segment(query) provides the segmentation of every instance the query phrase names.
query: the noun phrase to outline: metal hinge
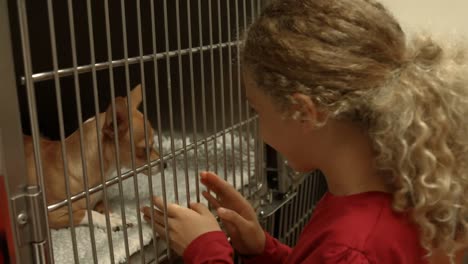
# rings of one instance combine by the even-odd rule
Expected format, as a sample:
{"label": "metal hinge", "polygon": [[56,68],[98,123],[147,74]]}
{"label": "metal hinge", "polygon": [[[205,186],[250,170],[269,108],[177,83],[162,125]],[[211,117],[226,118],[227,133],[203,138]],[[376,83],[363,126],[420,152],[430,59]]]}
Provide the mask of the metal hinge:
{"label": "metal hinge", "polygon": [[26,193],[11,198],[12,209],[16,220],[14,224],[17,235],[19,247],[30,245],[32,245],[35,259],[35,263],[47,263],[48,250],[47,235],[48,230],[45,213],[45,207],[41,191],[38,186],[28,186],[26,189]]}

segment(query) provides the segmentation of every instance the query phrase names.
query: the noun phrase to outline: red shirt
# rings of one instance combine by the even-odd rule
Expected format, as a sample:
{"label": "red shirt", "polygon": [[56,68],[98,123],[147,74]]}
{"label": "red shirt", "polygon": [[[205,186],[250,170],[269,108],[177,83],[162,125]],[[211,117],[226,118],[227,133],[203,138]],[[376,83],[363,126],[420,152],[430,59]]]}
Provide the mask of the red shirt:
{"label": "red shirt", "polygon": [[[411,223],[407,214],[400,214],[393,211],[391,205],[392,195],[380,192],[368,192],[347,196],[337,196],[327,193],[318,204],[309,223],[304,229],[294,249],[282,244],[266,233],[266,241],[264,254],[250,258],[244,258],[243,264],[259,264],[264,263],[273,264],[277,263],[344,264],[426,264],[430,263],[424,258],[426,252],[420,245],[417,227]],[[203,235],[194,240],[184,252],[184,263],[233,263],[232,257],[233,251],[225,236],[222,232],[212,232]]]}

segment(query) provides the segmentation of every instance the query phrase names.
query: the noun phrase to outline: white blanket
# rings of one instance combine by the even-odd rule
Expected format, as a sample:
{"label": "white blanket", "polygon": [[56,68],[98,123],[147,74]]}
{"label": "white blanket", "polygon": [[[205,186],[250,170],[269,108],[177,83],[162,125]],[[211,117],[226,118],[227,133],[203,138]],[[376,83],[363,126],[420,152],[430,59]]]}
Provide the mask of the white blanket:
{"label": "white blanket", "polygon": [[[123,182],[123,197],[119,197],[118,183],[108,188],[108,198],[114,215],[121,216],[120,199],[124,199],[126,220],[135,225],[127,229],[130,256],[141,248],[136,215],[140,213],[136,205],[136,201],[133,176]],[[245,138],[234,135],[234,145],[231,144],[231,134],[226,134],[226,166],[228,181],[233,183],[233,168],[235,168],[236,185],[240,187],[241,179],[240,167],[242,163],[244,183],[247,183],[249,172],[248,159],[250,156],[250,173],[254,176],[254,144],[252,139],[250,143],[250,153],[247,153],[247,143]],[[55,263],[73,263],[73,249],[70,228],[51,231]],[[75,227],[78,253],[80,263],[93,263],[92,249],[89,228],[88,226]],[[210,170],[214,170],[214,164],[218,163],[218,174],[224,178],[224,154],[223,139],[218,137],[216,149],[212,140],[208,144],[208,157],[210,165]],[[94,228],[97,256],[99,263],[110,263],[110,257],[107,231],[99,228]],[[187,205],[185,164],[183,153],[176,158],[176,169],[179,201],[180,205]],[[126,261],[126,257],[123,231],[112,232],[112,240],[115,263],[121,263]],[[187,151],[189,187],[191,200],[196,201],[196,195],[195,183],[198,173],[195,169],[195,155],[194,150]],[[166,191],[168,201],[175,201],[173,163],[169,159],[167,168],[164,172]],[[149,184],[147,175],[138,174],[138,191],[140,199],[140,206],[149,205]],[[144,246],[152,241],[153,234],[150,226],[142,218],[142,233]],[[153,194],[162,196],[161,173],[152,176]],[[198,147],[198,167],[199,171],[205,170],[206,158],[204,144]],[[163,136],[163,153],[168,154],[171,150],[170,139]],[[175,139],[175,149],[181,148],[183,143],[181,139]],[[240,153],[240,143],[238,139],[242,139],[242,153]],[[202,196],[200,201],[206,203]],[[200,183],[200,192],[203,188]],[[187,139],[187,145],[191,141]],[[215,151],[217,155],[217,161],[215,157]]]}

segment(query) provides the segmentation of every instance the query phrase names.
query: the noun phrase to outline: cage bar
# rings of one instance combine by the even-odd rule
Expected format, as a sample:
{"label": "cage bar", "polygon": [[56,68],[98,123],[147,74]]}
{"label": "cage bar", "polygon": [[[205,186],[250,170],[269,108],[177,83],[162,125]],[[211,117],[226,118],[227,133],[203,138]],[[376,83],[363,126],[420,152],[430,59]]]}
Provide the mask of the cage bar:
{"label": "cage bar", "polygon": [[[137,8],[138,46],[140,61],[139,59],[140,65],[141,81],[143,112],[144,120],[146,120],[148,116],[146,93],[146,85],[144,73],[143,52],[143,47],[141,19],[141,5],[140,0],[137,0],[136,4]],[[148,182],[149,184],[148,189],[150,196],[150,200],[154,195],[153,189],[152,172],[152,167],[148,165],[151,163],[150,156],[150,147],[154,147],[149,145],[148,130],[147,122],[144,122],[144,127],[145,147],[146,162],[148,173]],[[155,255],[155,259],[159,259],[159,250],[156,243],[156,233],[154,227],[154,210],[153,206],[150,206],[150,210],[151,214],[150,218],[151,220],[151,225],[153,236],[153,242],[152,242]],[[142,263],[146,263],[145,259],[144,254],[140,254],[142,255],[141,259]],[[143,243],[144,242],[140,241],[141,247],[140,252],[144,249]],[[135,210],[139,210],[140,206],[138,203]],[[139,212],[137,211],[138,218],[141,219]],[[153,4],[151,1],[151,9],[153,10]],[[163,171],[163,168],[160,169]],[[155,75],[155,79],[157,78]],[[139,202],[139,196],[138,199]]]}
{"label": "cage bar", "polygon": [[[172,58],[178,56],[179,52],[175,51],[170,51],[168,52],[164,52],[148,55],[141,56],[143,58],[137,57],[132,57],[127,60],[122,59],[105,62],[97,63],[92,63],[88,65],[78,66],[76,70],[80,74],[87,73],[91,72],[93,68],[97,70],[107,70],[111,67],[119,67],[123,66],[126,62],[130,65],[137,64],[142,60],[144,62],[151,62],[153,59],[153,57],[158,60],[162,60],[168,57]],[[53,71],[31,74],[31,78],[34,83],[49,80],[54,78],[54,73],[60,77],[64,77],[73,75],[75,68],[66,68],[64,69],[60,69],[55,73]],[[205,51],[208,51],[212,48],[209,46],[202,46],[198,47],[183,49],[180,52],[180,54],[185,55],[191,52],[194,53],[201,53]],[[232,47],[238,45],[239,41],[234,41],[230,43],[224,43],[221,45],[217,44],[213,44],[213,49],[217,49],[221,48]],[[21,84],[24,85],[26,84],[26,77],[22,75],[19,79]]]}
{"label": "cage bar", "polygon": [[[174,139],[174,116],[173,112],[172,89],[172,83],[170,73],[171,73],[170,62],[169,51],[170,53],[169,42],[168,23],[167,4],[167,0],[164,0],[164,24],[165,30],[164,34],[165,36],[166,58],[167,83],[168,93],[169,110],[170,128],[170,135],[171,139]],[[176,163],[175,157],[173,157],[172,162],[173,169],[174,189],[176,203],[179,203],[178,188],[177,176]],[[175,154],[174,140],[171,140],[171,153]],[[165,201],[165,207],[167,202]]]}
{"label": "cage bar", "polygon": [[[35,169],[41,189],[44,193],[44,177],[43,173],[40,142],[40,135],[38,125],[37,109],[34,85],[32,78],[32,62],[30,50],[30,45],[26,3],[26,0],[18,0],[18,13],[19,27],[21,38],[21,48],[23,56],[23,64],[26,82],[25,82],[28,100],[28,109],[32,135],[34,156],[35,158]],[[50,242],[49,259],[53,259],[53,246],[51,238],[50,229],[47,233],[47,238]],[[45,209],[44,216],[48,223],[48,213]],[[43,195],[43,203],[47,205],[46,197],[47,196]],[[74,247],[76,248],[76,243],[73,243]]]}
{"label": "cage bar", "polygon": [[[161,177],[161,187],[162,195],[165,200],[167,195],[166,188],[166,182],[164,169],[163,165],[164,161],[162,145],[162,128],[161,119],[160,96],[160,91],[158,69],[158,64],[156,56],[153,56],[153,63],[155,79],[154,78],[155,86],[155,98],[156,102],[157,124],[157,128],[158,148],[160,156],[160,162],[159,162]],[[151,24],[152,50],[153,54],[157,54],[157,46],[155,13],[154,0],[151,0]],[[156,260],[159,260],[159,238],[156,234],[154,226],[154,210],[153,206],[150,206],[152,226],[153,236],[153,246],[155,249],[156,256]],[[168,236],[168,231],[166,228],[165,233],[167,239]],[[152,165],[147,165],[148,169],[152,167]],[[167,224],[167,219],[165,216],[165,224]],[[165,206],[168,204],[165,202]],[[149,187],[152,189],[152,186]],[[147,155],[149,156],[149,152]]]}
{"label": "cage bar", "polygon": [[[232,49],[230,46],[228,49],[228,65],[229,85],[230,117],[231,125],[235,124],[234,123],[234,103],[233,78],[232,69],[233,71],[232,62]],[[234,188],[237,188],[236,176],[235,155],[235,151],[233,147],[231,147],[231,154],[232,172],[233,184]],[[231,43],[231,10],[230,5],[231,5],[230,1],[227,1],[227,21],[228,37],[227,41]],[[234,130],[230,135],[231,142],[231,146],[234,146]],[[239,145],[242,146],[241,136],[239,133]],[[242,157],[241,160],[242,162]]]}
{"label": "cage bar", "polygon": [[[190,78],[191,105],[192,114],[193,132],[193,136],[192,138],[193,142],[197,142],[198,138],[197,134],[198,132],[197,126],[196,109],[195,95],[194,74],[194,70],[193,53],[191,49],[189,49],[189,56]],[[198,204],[200,201],[200,192],[198,172],[199,168],[198,159],[198,148],[196,143],[194,146],[195,171],[195,176],[196,200]],[[188,40],[188,44],[191,48],[193,44],[192,41],[192,37],[191,6],[191,1],[187,0],[187,8],[186,13],[187,11]],[[204,56],[200,53],[200,57]]]}
{"label": "cage bar", "polygon": [[[64,126],[61,97],[60,84],[59,78],[55,73],[54,78],[57,108],[58,112],[59,124],[60,137],[61,149],[61,155],[64,171],[63,169],[64,174],[63,175],[65,179],[65,185],[67,200],[68,213],[70,228],[72,239],[74,239],[73,246],[75,262],[78,262],[78,254],[76,244],[76,236],[75,225],[73,221],[73,214],[72,207],[70,199],[71,193],[70,188],[70,184],[68,170],[68,165],[66,153],[66,148]],[[50,35],[50,40],[52,52],[52,60],[54,72],[57,72],[58,68],[58,64],[56,47],[55,32],[55,25],[54,21],[53,12],[52,2],[49,0],[47,2],[48,12],[48,16]]]}
{"label": "cage bar", "polygon": [[[212,102],[213,124],[213,131],[217,132],[217,118],[216,97],[215,79],[214,62],[214,51],[213,30],[212,11],[213,13],[212,5],[212,1],[208,1],[209,19],[209,45],[211,69],[211,80]],[[215,149],[214,156],[215,162],[214,167],[214,171],[217,175],[218,171],[218,167],[217,160],[218,160],[217,153],[217,142],[216,137],[213,142],[214,146],[214,151]]]}
{"label": "cage bar", "polygon": [[94,225],[91,211],[88,178],[87,163],[84,151],[85,145],[84,146],[83,129],[83,125],[81,103],[80,86],[79,81],[78,74],[76,70],[77,65],[76,42],[75,35],[74,18],[72,1],[68,0],[68,10],[70,31],[70,35],[72,54],[73,68],[75,69],[73,77],[74,77],[75,93],[77,105],[77,115],[79,128],[80,140],[80,152],[82,164],[83,174],[83,181],[86,194],[85,198],[87,210],[92,251],[93,259],[94,262],[97,263],[96,243],[94,231]]}
{"label": "cage bar", "polygon": [[[111,100],[112,118],[113,122],[114,136],[114,145],[116,164],[116,168],[118,180],[119,193],[120,197],[123,197],[123,193],[122,178],[120,160],[118,138],[119,138],[118,134],[117,125],[115,97],[114,77],[112,65],[109,69],[110,82]],[[106,37],[107,43],[107,53],[109,62],[113,61],[112,60],[112,47],[110,25],[109,11],[109,7],[108,0],[106,0],[104,4],[105,14]],[[125,250],[126,258],[129,259],[129,251],[128,236],[126,218],[125,207],[125,203],[123,199],[120,199],[120,204],[124,237]]]}
{"label": "cage bar", "polygon": [[[172,91],[170,71],[169,43],[168,24],[167,4],[167,0],[164,0],[164,33],[165,37],[166,59],[167,82],[168,93],[169,107],[170,129],[170,136],[172,140],[174,137],[173,113],[172,104]],[[166,245],[170,248],[170,237],[169,232],[167,228],[168,224],[167,215],[167,197],[165,196],[163,197],[164,209],[164,221],[166,236]],[[173,157],[172,162],[173,167],[174,191],[176,203],[179,203],[177,178],[176,163],[175,157]],[[171,142],[171,153],[174,154],[175,148],[173,139]],[[168,249],[168,255],[169,259],[172,259],[172,252]]]}
{"label": "cage bar", "polygon": [[[99,104],[97,86],[97,75],[95,65],[95,55],[94,40],[93,25],[91,4],[90,0],[87,0],[86,5],[87,18],[87,22],[89,34],[90,57],[92,68],[91,68],[93,88],[94,106],[95,116],[99,116]],[[109,249],[110,258],[111,264],[115,262],[114,258],[113,243],[111,229],[109,210],[108,200],[107,195],[107,187],[105,184],[102,186],[103,194],[103,198],[105,211],[106,227]],[[98,148],[99,164],[100,171],[101,183],[105,183],[105,176],[103,158],[102,143],[99,139],[97,143]],[[96,128],[96,134],[98,138],[101,138],[101,134],[99,118],[95,118]],[[87,193],[91,193],[89,189]]]}
{"label": "cage bar", "polygon": [[[224,133],[226,126],[226,119],[225,96],[224,86],[225,82],[224,78],[223,55],[223,48],[218,49],[219,53],[219,63],[220,79],[221,113],[221,122],[222,122],[221,126],[223,131],[222,135],[223,157],[224,166],[223,167],[224,174],[224,178],[227,182],[228,178],[227,171],[227,164],[226,141],[226,133]],[[221,17],[222,17],[221,8],[221,0],[218,0],[217,3],[218,25],[218,32],[219,44],[222,44],[223,40],[222,41],[223,32],[222,27],[223,25]]]}
{"label": "cage bar", "polygon": [[[240,46],[239,42],[236,46],[236,57],[237,79],[237,90],[238,102],[237,100],[238,108],[239,122],[241,122],[243,117],[242,104],[243,104],[242,95],[241,75]],[[242,126],[238,128],[239,140],[239,149],[240,169],[240,175],[241,194],[244,195],[244,173],[243,169],[244,165],[243,158],[243,128]],[[239,1],[235,0],[235,19],[236,39],[240,41],[240,33],[241,27],[240,29],[239,5]],[[247,169],[250,170],[250,168]]]}
{"label": "cage bar", "polygon": [[[126,12],[125,1],[121,0],[122,31],[124,51],[124,56],[125,62],[124,66],[125,70],[125,77],[127,97],[127,101],[128,105],[127,110],[129,121],[130,152],[131,160],[131,168],[134,172],[136,168],[134,137],[133,122],[132,107],[138,107],[132,105],[132,101],[130,98],[130,78],[128,60],[128,46],[127,35],[126,16]],[[141,216],[139,212],[140,204],[140,200],[138,184],[138,177],[133,177],[134,189],[135,194],[136,198],[135,202],[136,204],[136,209],[138,233],[140,248],[143,249],[144,247],[142,229],[142,225]],[[139,11],[137,12],[138,30],[140,30],[140,23],[141,19]],[[140,254],[142,264],[146,263],[144,254]],[[139,1],[136,2],[137,10],[139,10]],[[145,79],[143,77],[142,81]]]}
{"label": "cage bar", "polygon": [[181,48],[181,44],[180,21],[180,4],[178,0],[175,2],[176,6],[176,20],[177,42],[178,61],[179,79],[180,107],[181,115],[182,133],[182,137],[184,164],[185,181],[186,191],[186,202],[188,208],[190,204],[190,184],[188,170],[187,148],[186,135],[185,112],[185,106],[183,74],[183,70]]}
{"label": "cage bar", "polygon": [[201,82],[202,104],[203,126],[203,132],[205,155],[206,164],[205,165],[205,169],[206,171],[210,170],[209,161],[208,147],[208,143],[207,136],[208,138],[207,121],[206,96],[205,78],[204,69],[205,69],[203,48],[203,34],[202,11],[201,0],[198,0],[198,24],[199,32],[198,30],[199,37],[200,59],[200,66],[202,70],[200,72]]}

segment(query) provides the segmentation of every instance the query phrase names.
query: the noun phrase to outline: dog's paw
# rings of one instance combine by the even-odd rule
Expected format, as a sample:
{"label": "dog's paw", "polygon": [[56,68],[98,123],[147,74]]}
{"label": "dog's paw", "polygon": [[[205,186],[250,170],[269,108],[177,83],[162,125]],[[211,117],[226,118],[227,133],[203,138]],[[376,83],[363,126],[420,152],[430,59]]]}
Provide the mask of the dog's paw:
{"label": "dog's paw", "polygon": [[96,211],[100,213],[101,214],[105,215],[107,213],[112,214],[112,211],[110,209],[106,210],[105,206],[103,201],[99,201],[96,205],[94,209],[94,211]]}
{"label": "dog's paw", "polygon": [[[119,225],[113,226],[112,229],[114,232],[120,231],[124,231],[122,230],[124,229],[122,224]],[[126,223],[126,227],[129,228],[133,227],[133,223]]]}
{"label": "dog's paw", "polygon": [[[120,218],[115,217],[111,217],[111,226],[113,231],[122,231],[124,229],[123,226],[123,222],[121,218],[119,217]],[[130,222],[127,222],[125,223],[127,228],[130,228],[134,226],[134,224]]]}

